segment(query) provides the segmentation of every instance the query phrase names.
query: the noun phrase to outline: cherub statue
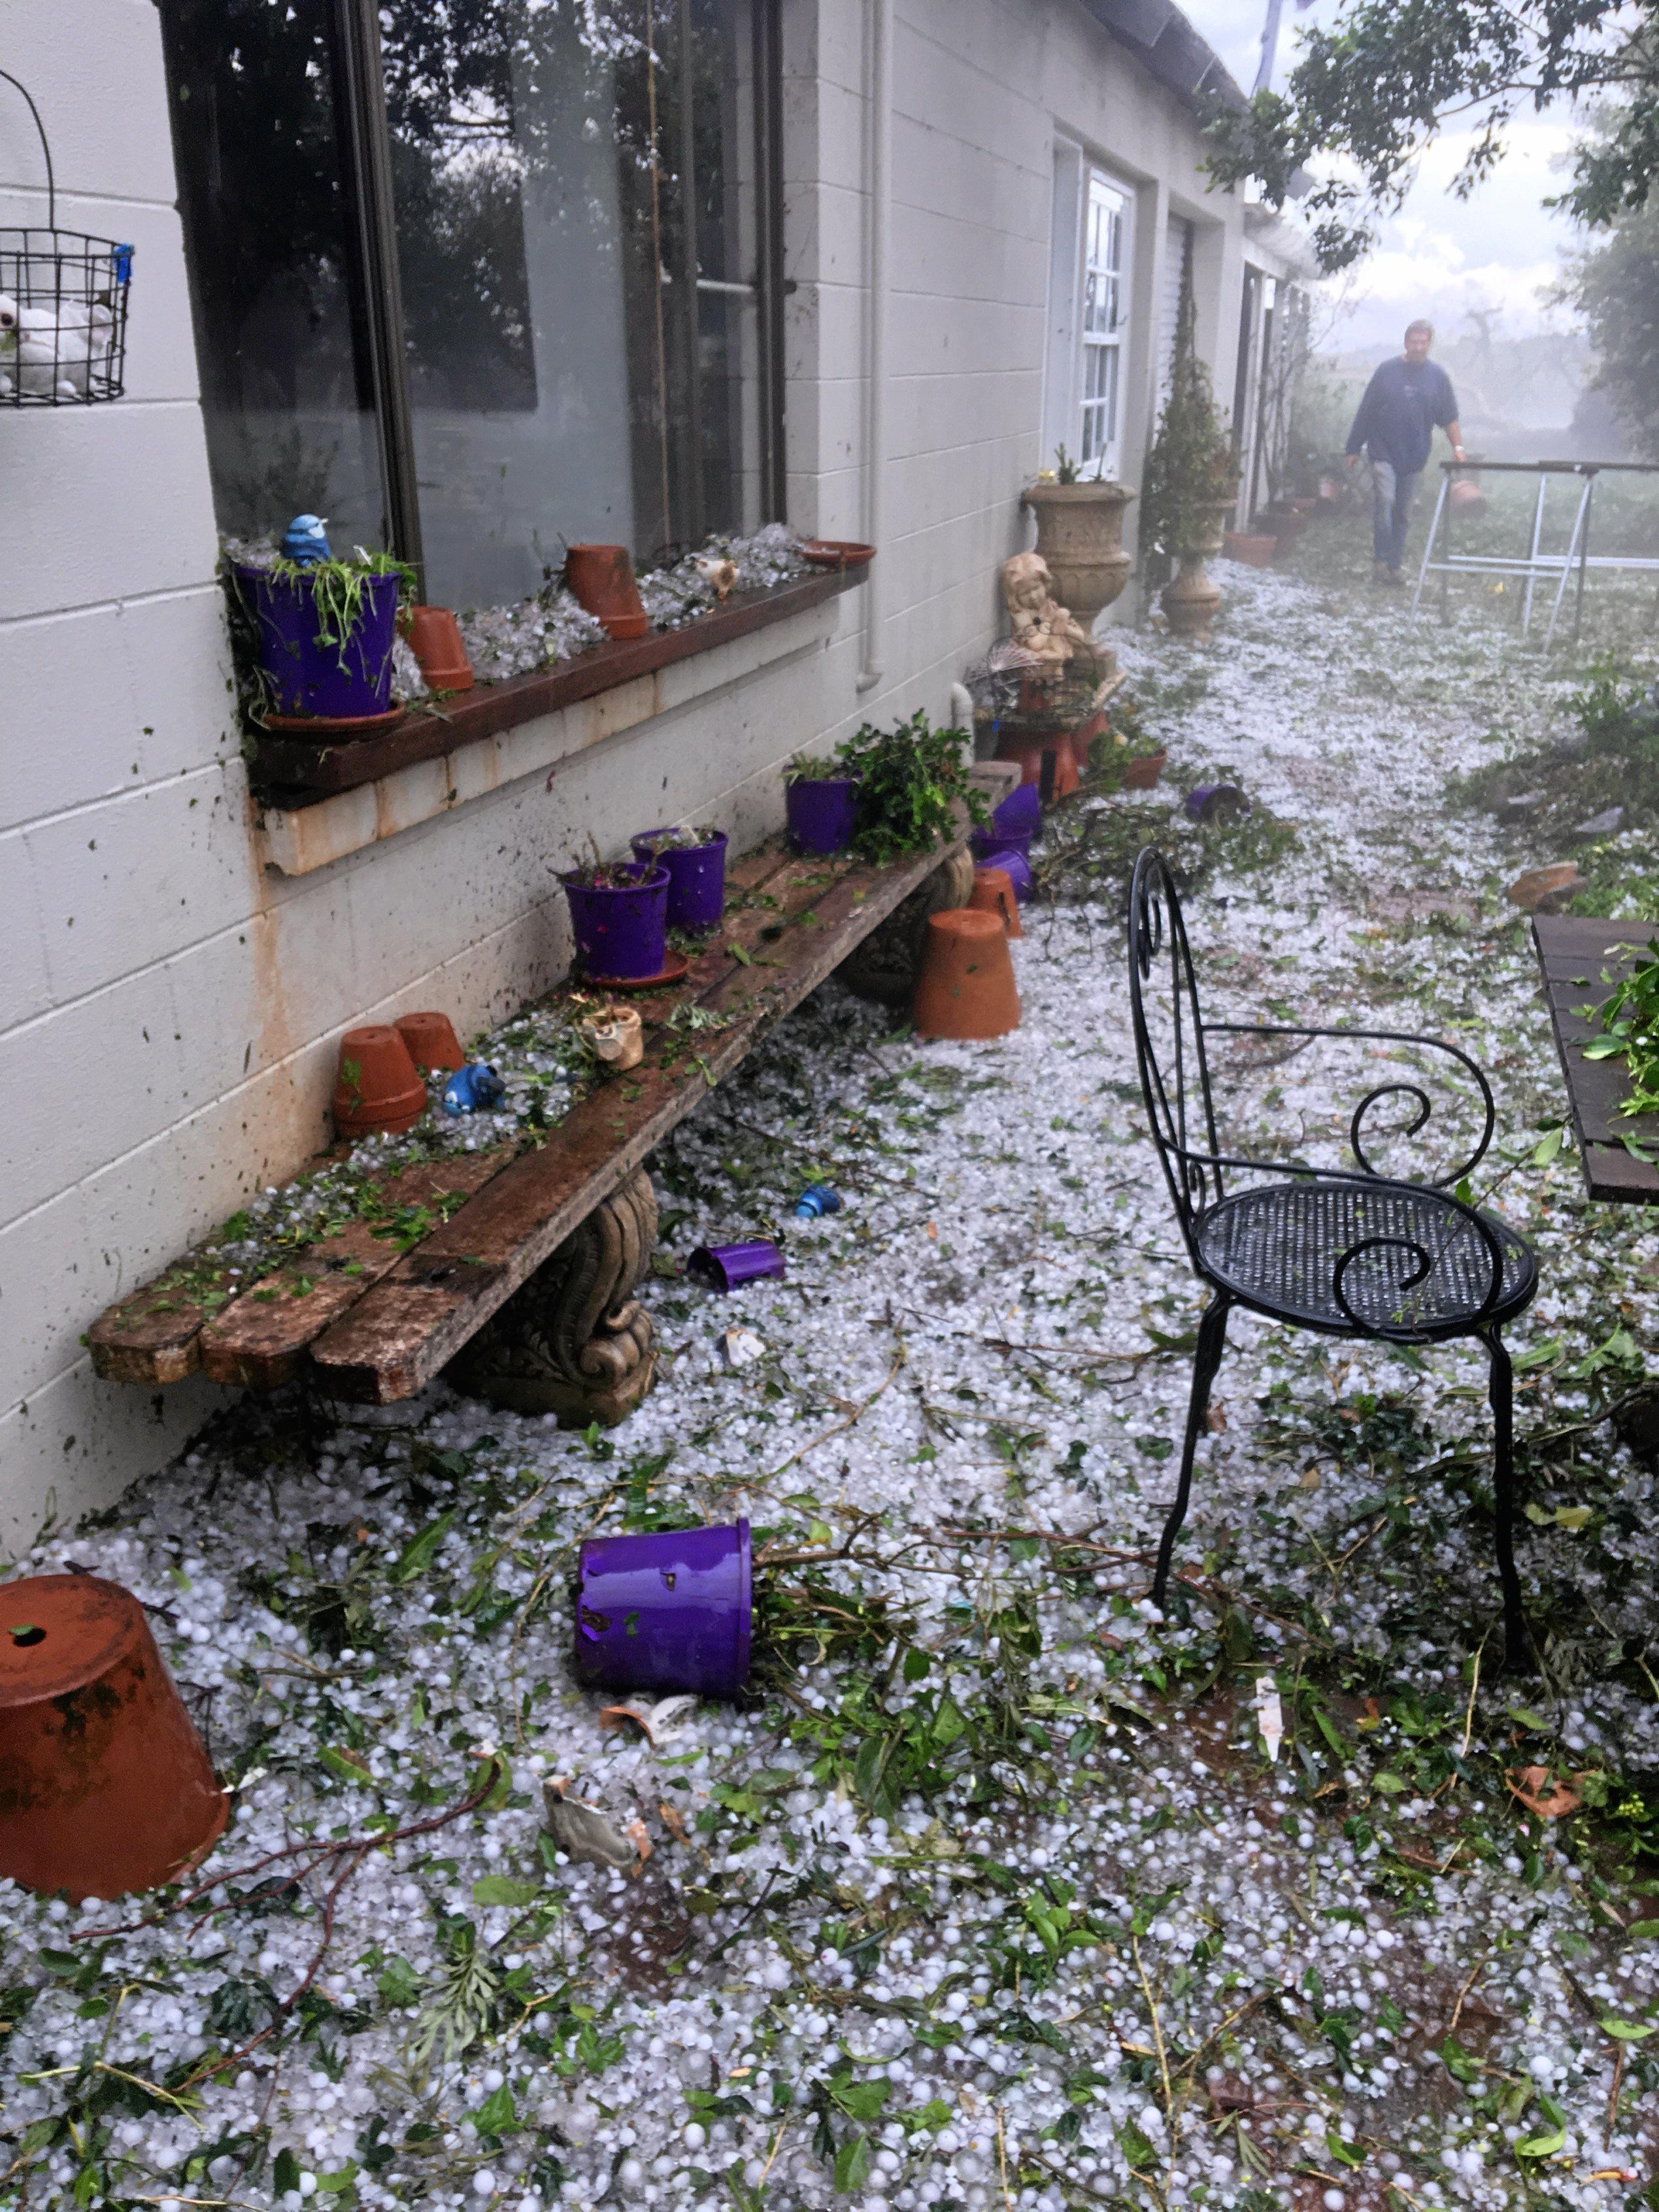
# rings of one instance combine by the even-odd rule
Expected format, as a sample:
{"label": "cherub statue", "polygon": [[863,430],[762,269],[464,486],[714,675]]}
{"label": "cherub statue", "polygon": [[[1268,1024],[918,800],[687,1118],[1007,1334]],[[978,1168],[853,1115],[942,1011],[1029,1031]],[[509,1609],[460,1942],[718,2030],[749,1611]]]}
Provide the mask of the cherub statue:
{"label": "cherub statue", "polygon": [[1103,653],[1083,625],[1054,599],[1051,574],[1046,562],[1035,552],[1023,552],[1004,562],[1002,573],[1004,599],[1010,618],[1012,641],[1050,672],[1059,674],[1064,664],[1078,659],[1081,664],[1076,673],[1095,672],[1111,665],[1111,656]]}

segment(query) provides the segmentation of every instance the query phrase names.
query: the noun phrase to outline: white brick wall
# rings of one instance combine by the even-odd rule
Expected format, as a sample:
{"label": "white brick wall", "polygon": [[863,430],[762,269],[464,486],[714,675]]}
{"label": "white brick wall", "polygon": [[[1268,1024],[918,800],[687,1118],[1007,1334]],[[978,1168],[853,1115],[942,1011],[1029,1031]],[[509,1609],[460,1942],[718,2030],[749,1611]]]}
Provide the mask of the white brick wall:
{"label": "white brick wall", "polygon": [[[58,164],[60,222],[136,243],[128,398],[111,408],[0,413],[0,688],[6,726],[0,793],[0,1546],[26,1540],[49,1510],[72,1519],[168,1455],[223,1396],[195,1382],[155,1395],[94,1380],[79,1340],[88,1322],[267,1180],[289,1175],[324,1139],[336,1036],[345,1026],[431,1003],[451,1008],[464,1033],[557,977],[568,943],[551,869],[590,831],[609,849],[642,823],[697,809],[751,836],[778,817],[778,765],[792,750],[918,705],[942,714],[951,680],[994,633],[996,564],[1027,540],[1017,494],[1038,465],[1051,140],[1057,126],[1207,227],[1208,338],[1226,392],[1242,260],[1238,207],[1205,199],[1192,122],[1069,0],[896,0],[883,686],[861,701],[858,598],[842,599],[829,642],[560,763],[550,793],[539,772],[297,879],[263,866],[232,714],[155,13],[150,0],[4,0],[5,59],[40,104]],[[864,416],[865,0],[784,0],[790,499],[798,526],[857,535]],[[44,222],[39,151],[21,103],[0,84],[0,222]],[[1140,224],[1135,297],[1148,297],[1159,222]],[[1144,444],[1144,405],[1124,450]]]}

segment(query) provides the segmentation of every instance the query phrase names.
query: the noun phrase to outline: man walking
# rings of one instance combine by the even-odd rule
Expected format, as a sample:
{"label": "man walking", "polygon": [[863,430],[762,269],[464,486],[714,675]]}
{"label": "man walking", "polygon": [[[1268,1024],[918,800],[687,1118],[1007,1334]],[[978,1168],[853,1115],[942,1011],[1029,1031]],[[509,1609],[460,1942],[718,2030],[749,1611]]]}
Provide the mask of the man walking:
{"label": "man walking", "polygon": [[1347,447],[1348,467],[1357,469],[1362,447],[1370,460],[1373,479],[1374,581],[1394,587],[1402,587],[1406,528],[1420,477],[1429,457],[1434,426],[1445,428],[1455,461],[1465,459],[1454,390],[1444,371],[1428,359],[1434,333],[1429,322],[1416,319],[1405,331],[1403,356],[1382,363],[1372,374],[1353,421]]}

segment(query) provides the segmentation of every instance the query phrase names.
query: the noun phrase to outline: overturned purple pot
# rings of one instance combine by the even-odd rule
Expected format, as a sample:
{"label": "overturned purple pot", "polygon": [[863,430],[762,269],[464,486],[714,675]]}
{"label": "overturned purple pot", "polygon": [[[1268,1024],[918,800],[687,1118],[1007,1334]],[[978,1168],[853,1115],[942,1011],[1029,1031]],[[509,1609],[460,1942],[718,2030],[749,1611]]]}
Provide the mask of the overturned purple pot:
{"label": "overturned purple pot", "polygon": [[859,786],[856,778],[799,778],[789,783],[785,788],[786,816],[789,835],[800,854],[827,856],[840,853],[849,846],[856,821]]}
{"label": "overturned purple pot", "polygon": [[993,827],[975,830],[971,836],[971,848],[975,860],[982,865],[990,864],[993,854],[1011,851],[1027,860],[1035,832],[1030,831],[1003,831]]}
{"label": "overturned purple pot", "polygon": [[979,864],[983,866],[1002,868],[1008,872],[1017,901],[1022,904],[1029,902],[1034,892],[1034,876],[1023,851],[1013,847],[1005,847],[993,851]]}
{"label": "overturned purple pot", "polygon": [[770,1277],[782,1278],[786,1271],[784,1254],[776,1243],[769,1239],[753,1239],[726,1245],[699,1248],[687,1259],[687,1273],[695,1280],[712,1289],[729,1292],[752,1280]]}
{"label": "overturned purple pot", "polygon": [[724,1697],[736,1696],[748,1680],[751,1650],[752,1565],[749,1523],[741,1519],[736,1524],[587,1540],[579,1549],[576,1598],[574,1662],[578,1676],[588,1682],[617,1689],[660,1689]]}
{"label": "overturned purple pot", "polygon": [[641,863],[665,866],[669,877],[667,905],[668,927],[699,936],[717,928],[724,915],[727,835],[719,831],[708,842],[692,847],[667,845],[653,851],[653,841],[666,834],[661,829],[635,835],[630,842],[636,859]]}
{"label": "overturned purple pot", "polygon": [[633,981],[660,975],[665,967],[669,872],[664,866],[637,862],[620,864],[614,872],[626,879],[616,886],[597,886],[583,882],[578,872],[560,876],[568,902],[578,952],[585,974],[596,980]]}
{"label": "overturned purple pot", "polygon": [[990,827],[1011,848],[1016,838],[1022,836],[1027,840],[1041,827],[1042,806],[1038,788],[1035,784],[1020,784],[992,811]]}

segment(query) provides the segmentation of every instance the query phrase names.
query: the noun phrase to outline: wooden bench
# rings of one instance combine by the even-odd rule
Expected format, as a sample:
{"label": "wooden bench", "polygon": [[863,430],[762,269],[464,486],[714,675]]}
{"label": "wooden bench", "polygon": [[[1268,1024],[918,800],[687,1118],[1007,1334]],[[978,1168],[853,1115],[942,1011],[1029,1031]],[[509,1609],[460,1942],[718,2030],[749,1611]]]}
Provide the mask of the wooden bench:
{"label": "wooden bench", "polygon": [[[780,1019],[856,953],[868,964],[881,931],[890,971],[901,971],[930,911],[962,903],[972,882],[965,823],[950,847],[900,866],[877,869],[848,859],[801,859],[773,843],[734,864],[724,927],[676,987],[633,1000],[645,1024],[645,1057],[636,1069],[603,1079],[534,1150],[511,1146],[420,1162],[378,1185],[373,1219],[355,1218],[253,1282],[237,1279],[203,1246],[105,1313],[88,1334],[94,1369],[104,1378],[154,1387],[198,1372],[224,1384],[264,1389],[306,1379],[340,1400],[385,1404],[415,1395],[454,1359],[461,1386],[517,1410],[553,1412],[568,1425],[619,1421],[652,1385],[656,1360],[651,1323],[634,1293],[651,1265],[657,1209],[644,1161]],[[986,763],[974,775],[993,801],[1011,787],[1018,769]],[[723,1018],[693,1035],[669,1026],[677,1008],[691,1006]]]}

